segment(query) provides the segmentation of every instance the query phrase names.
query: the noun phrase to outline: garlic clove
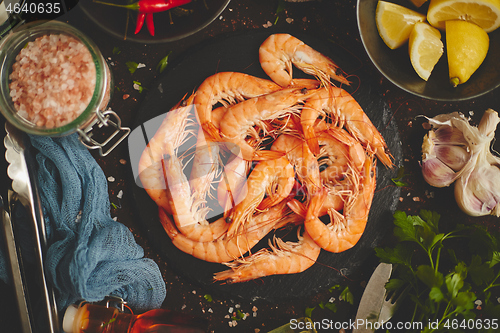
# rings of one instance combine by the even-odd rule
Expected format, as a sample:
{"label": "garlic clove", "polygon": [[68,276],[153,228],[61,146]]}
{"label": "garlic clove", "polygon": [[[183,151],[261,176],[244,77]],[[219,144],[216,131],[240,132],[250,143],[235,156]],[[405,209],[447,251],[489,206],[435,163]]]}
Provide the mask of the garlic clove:
{"label": "garlic clove", "polygon": [[500,170],[498,167],[484,164],[475,168],[468,177],[463,177],[455,184],[455,198],[460,208],[469,215],[474,216],[495,215],[500,217]]}
{"label": "garlic clove", "polygon": [[444,125],[445,126],[440,126],[437,130],[433,131],[434,134],[432,138],[433,142],[437,145],[441,144],[456,145],[463,145],[467,147],[468,143],[461,130],[454,126]]}
{"label": "garlic clove", "polygon": [[439,159],[435,157],[431,157],[422,161],[421,165],[422,171],[423,176],[426,182],[432,186],[437,187],[444,187],[448,186],[455,181],[456,177],[456,173],[449,167]]}
{"label": "garlic clove", "polygon": [[467,162],[470,158],[470,155],[465,148],[461,146],[445,145],[435,145],[434,148],[434,153],[437,158],[442,162],[455,171],[459,171],[465,166]]}

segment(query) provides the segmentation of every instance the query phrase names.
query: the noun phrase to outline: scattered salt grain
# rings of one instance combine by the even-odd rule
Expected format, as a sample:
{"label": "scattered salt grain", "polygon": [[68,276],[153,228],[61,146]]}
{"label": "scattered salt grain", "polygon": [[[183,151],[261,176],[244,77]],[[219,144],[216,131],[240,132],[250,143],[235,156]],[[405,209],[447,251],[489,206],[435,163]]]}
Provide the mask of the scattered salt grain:
{"label": "scattered salt grain", "polygon": [[146,67],[146,65],[142,63],[140,63],[137,65],[137,69]]}
{"label": "scattered salt grain", "polygon": [[335,301],[335,297],[331,297],[328,301],[329,303],[333,303]]}
{"label": "scattered salt grain", "polygon": [[286,18],[286,22],[289,24],[290,24],[295,20],[292,18]]}
{"label": "scattered salt grain", "polygon": [[117,195],[118,200],[119,199],[122,199],[123,195],[123,191],[121,190],[120,190]]}
{"label": "scattered salt grain", "polygon": [[228,310],[229,313],[233,313],[234,309],[233,307],[230,307]]}
{"label": "scattered salt grain", "polygon": [[210,313],[213,313],[212,307],[211,309],[210,307],[207,311]]}
{"label": "scattered salt grain", "polygon": [[264,28],[268,28],[272,26],[273,25],[270,21],[266,21],[268,22],[264,24],[263,25]]}
{"label": "scattered salt grain", "polygon": [[242,306],[240,304],[236,304],[235,307],[237,309],[238,309]]}
{"label": "scattered salt grain", "polygon": [[134,82],[133,88],[136,90],[141,90],[141,86],[139,84],[135,83]]}
{"label": "scattered salt grain", "polygon": [[196,290],[194,290],[193,289],[192,294],[196,294]]}
{"label": "scattered salt grain", "polygon": [[183,310],[188,306],[185,304],[183,304],[181,308],[181,310]]}
{"label": "scattered salt grain", "polygon": [[115,178],[111,176],[110,176],[107,178],[109,182],[114,182],[115,180]]}

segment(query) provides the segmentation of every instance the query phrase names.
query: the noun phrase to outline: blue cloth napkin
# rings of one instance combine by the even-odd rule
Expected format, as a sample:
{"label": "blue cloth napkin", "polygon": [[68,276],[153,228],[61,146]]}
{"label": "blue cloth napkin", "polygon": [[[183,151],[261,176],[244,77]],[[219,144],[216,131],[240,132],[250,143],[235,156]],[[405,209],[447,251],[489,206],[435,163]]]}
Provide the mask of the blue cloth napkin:
{"label": "blue cloth napkin", "polygon": [[107,180],[102,170],[90,153],[79,141],[77,133],[72,135],[59,138],[30,136],[32,145],[39,151],[37,155],[39,188],[46,222],[49,246],[45,257],[45,266],[49,279],[55,288],[58,307],[62,309],[75,302],[82,299],[92,302],[99,301],[108,295],[119,296],[126,300],[131,307],[140,311],[160,307],[166,296],[166,287],[159,269],[154,261],[144,257],[144,251],[135,241],[133,235],[127,227],[111,218]]}

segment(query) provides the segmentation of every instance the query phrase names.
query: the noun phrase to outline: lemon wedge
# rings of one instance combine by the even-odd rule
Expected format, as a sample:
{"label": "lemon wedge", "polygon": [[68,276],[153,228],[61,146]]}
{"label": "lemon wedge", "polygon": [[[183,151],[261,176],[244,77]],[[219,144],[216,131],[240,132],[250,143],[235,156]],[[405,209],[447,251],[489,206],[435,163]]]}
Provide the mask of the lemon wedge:
{"label": "lemon wedge", "polygon": [[425,15],[412,10],[400,5],[384,1],[379,1],[376,10],[376,23],[378,31],[383,40],[388,47],[392,49],[395,49],[401,46],[407,41],[415,23],[418,22],[423,22],[427,19]]}
{"label": "lemon wedge", "polygon": [[409,50],[410,60],[414,69],[421,78],[427,81],[434,67],[442,55],[444,47],[441,38],[441,34],[439,30],[429,25],[428,23],[418,22],[414,26],[409,38]]}
{"label": "lemon wedge", "polygon": [[462,20],[472,22],[483,28],[486,32],[490,32],[496,29],[500,26],[500,0],[430,0],[427,16],[428,22],[433,26],[443,30],[445,29],[445,22],[451,20]]}
{"label": "lemon wedge", "polygon": [[445,25],[446,41],[446,45],[450,83],[455,87],[459,84],[465,83],[470,77],[479,67],[486,57],[489,47],[489,37],[484,29],[473,23],[459,20],[453,21],[446,21]]}

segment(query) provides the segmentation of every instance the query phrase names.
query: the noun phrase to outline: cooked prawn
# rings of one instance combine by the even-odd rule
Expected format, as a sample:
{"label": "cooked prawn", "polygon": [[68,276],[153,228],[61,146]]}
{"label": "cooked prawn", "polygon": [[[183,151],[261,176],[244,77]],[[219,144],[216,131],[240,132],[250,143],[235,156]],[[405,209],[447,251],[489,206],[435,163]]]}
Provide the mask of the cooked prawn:
{"label": "cooked prawn", "polygon": [[139,177],[145,190],[154,202],[159,206],[171,213],[171,204],[163,174],[162,163],[162,157],[165,152],[166,146],[169,146],[170,151],[174,151],[174,147],[180,147],[187,139],[191,133],[186,129],[193,121],[188,117],[192,109],[192,104],[193,96],[191,96],[185,101],[181,101],[170,110],[166,115],[155,135],[151,139],[142,154],[138,164],[138,169]]}
{"label": "cooked prawn", "polygon": [[[256,209],[263,210],[277,204],[282,201],[290,194],[295,182],[293,167],[285,156],[274,160],[261,161],[257,164],[248,177],[246,184],[246,191],[242,201],[235,206],[227,219],[231,223],[227,232],[230,237],[243,229]],[[264,198],[267,192],[268,197]]]}
{"label": "cooked prawn", "polygon": [[202,260],[219,263],[228,262],[240,257],[250,250],[265,236],[274,228],[285,225],[289,223],[297,223],[297,220],[302,219],[287,209],[286,202],[280,204],[272,207],[268,210],[264,212],[255,214],[250,219],[245,232],[234,237],[225,236],[206,242],[194,241],[179,232],[170,218],[160,207],[159,212],[160,220],[165,230],[175,246],[182,251]]}
{"label": "cooked prawn", "polygon": [[291,274],[303,272],[315,263],[322,249],[312,240],[306,231],[302,236],[298,235],[299,242],[285,242],[279,238],[275,238],[275,244],[270,244],[271,250],[263,249],[247,257],[242,258],[226,264],[230,269],[225,271],[219,272],[214,275],[214,280],[219,281],[242,282],[266,276],[284,274]]}
{"label": "cooked prawn", "polygon": [[221,141],[218,129],[212,123],[211,117],[213,104],[221,103],[225,106],[231,105],[249,98],[260,96],[266,94],[279,90],[281,87],[271,81],[246,74],[237,72],[219,72],[205,79],[196,91],[194,101],[199,122],[204,130],[215,140]]}
{"label": "cooked prawn", "polygon": [[266,39],[261,45],[259,49],[259,60],[264,71],[274,82],[283,87],[289,87],[292,83],[292,64],[307,74],[314,75],[319,78],[322,82],[329,82],[330,78],[349,86],[349,82],[344,76],[341,69],[329,58],[305,44],[300,40],[295,37],[288,34],[273,34]]}
{"label": "cooked prawn", "polygon": [[346,91],[337,87],[330,86],[319,89],[317,94],[308,99],[302,111],[301,120],[304,136],[314,154],[319,154],[319,146],[314,128],[317,119],[320,114],[326,114],[330,116],[337,127],[345,127],[350,134],[357,140],[361,142],[370,153],[374,153],[381,160],[383,164],[389,167],[393,166],[392,158],[388,150],[385,140],[372,123],[356,100]]}
{"label": "cooked prawn", "polygon": [[257,150],[244,140],[251,133],[254,125],[260,126],[263,121],[276,119],[289,113],[294,112],[298,112],[298,104],[313,96],[317,90],[309,90],[305,88],[288,88],[266,95],[246,100],[228,108],[220,123],[220,130],[223,140],[237,145],[241,150],[243,158],[247,160],[266,160],[281,157],[284,153],[273,151],[262,151]]}
{"label": "cooked prawn", "polygon": [[180,159],[174,154],[171,155],[166,155],[162,161],[164,176],[169,189],[168,193],[171,203],[171,209],[174,220],[177,227],[180,232],[187,237],[195,241],[206,242],[218,238],[227,232],[228,226],[223,216],[214,222],[209,223],[205,218],[210,209],[204,205],[206,202],[203,195],[199,194],[197,190],[192,191],[190,184],[183,172],[183,165]]}
{"label": "cooked prawn", "polygon": [[352,248],[359,240],[365,229],[374,193],[376,180],[375,171],[375,162],[368,158],[365,163],[362,173],[353,172],[350,176],[353,183],[352,189],[353,193],[348,197],[344,205],[343,214],[337,213],[329,224],[325,225],[318,217],[321,208],[325,199],[325,191],[319,195],[313,197],[308,208],[305,223],[305,228],[315,242],[324,249],[328,251],[338,253]]}

